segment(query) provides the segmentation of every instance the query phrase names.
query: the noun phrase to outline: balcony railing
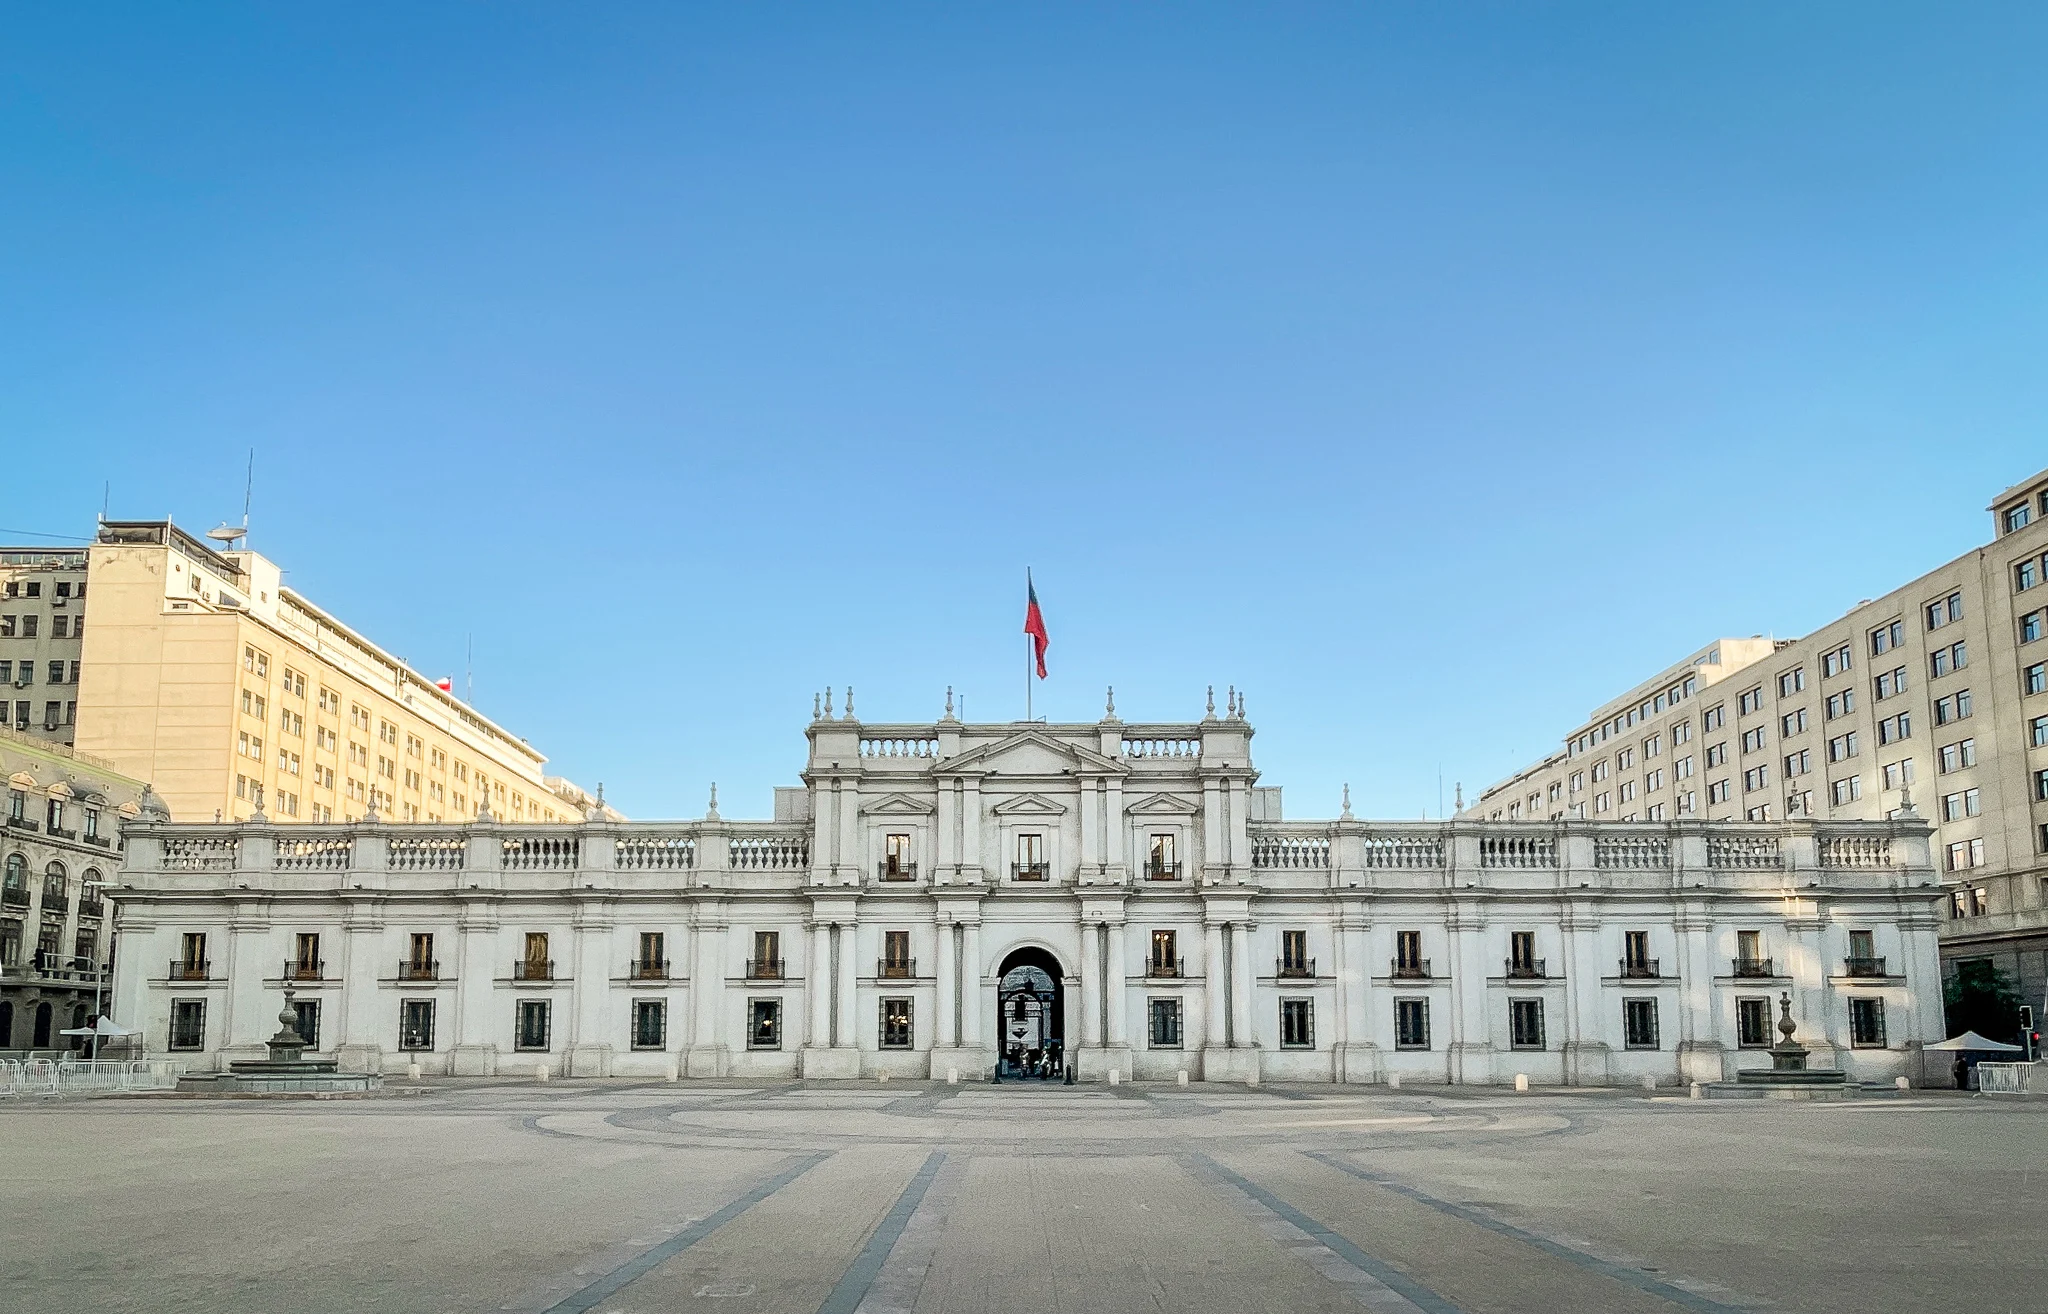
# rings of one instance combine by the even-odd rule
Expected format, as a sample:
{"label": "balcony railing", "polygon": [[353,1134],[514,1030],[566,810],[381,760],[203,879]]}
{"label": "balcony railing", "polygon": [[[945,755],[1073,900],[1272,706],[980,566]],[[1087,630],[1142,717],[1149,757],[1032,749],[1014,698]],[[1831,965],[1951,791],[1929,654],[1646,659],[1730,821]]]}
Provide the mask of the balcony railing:
{"label": "balcony railing", "polygon": [[[8,827],[35,833],[40,829],[38,823],[32,819],[24,816],[10,816],[6,823]],[[26,729],[25,723],[19,728]]]}
{"label": "balcony railing", "polygon": [[745,964],[745,980],[783,980],[785,975],[785,959],[779,958],[765,959],[761,958],[749,958]]}
{"label": "balcony railing", "polygon": [[914,979],[916,975],[916,962],[915,958],[901,959],[884,957],[878,960],[877,977],[884,979]]}
{"label": "balcony railing", "polygon": [[1844,975],[1850,977],[1878,978],[1886,976],[1886,958],[1881,956],[1851,956],[1844,959]]}
{"label": "balcony railing", "polygon": [[1185,977],[1185,958],[1162,959],[1157,957],[1146,960],[1145,974],[1148,979],[1177,979]]}
{"label": "balcony railing", "polygon": [[1037,863],[1012,863],[1013,879],[1020,881],[1044,881],[1048,879],[1049,863],[1039,862]]}
{"label": "balcony railing", "polygon": [[54,893],[47,889],[43,892],[42,908],[45,913],[63,913],[69,910],[70,904],[70,899],[68,895],[63,893]]}
{"label": "balcony railing", "polygon": [[1624,979],[1657,979],[1661,977],[1660,960],[1652,958],[1623,958],[1619,963],[1620,976]]}
{"label": "balcony railing", "polygon": [[630,967],[630,977],[634,980],[665,980],[669,978],[670,968],[670,959],[634,959]]}
{"label": "balcony railing", "polygon": [[1316,974],[1316,959],[1291,959],[1283,957],[1276,962],[1276,977],[1283,979],[1313,979]]}
{"label": "balcony railing", "polygon": [[0,965],[0,978],[37,980],[88,985],[107,979],[104,970],[89,957],[66,957],[38,951],[28,962]]}
{"label": "balcony railing", "polygon": [[521,959],[514,961],[512,980],[541,981],[550,981],[555,979],[553,960]]}
{"label": "balcony railing", "polygon": [[1516,959],[1510,958],[1505,961],[1505,976],[1510,979],[1547,979],[1547,960],[1535,958]]}
{"label": "balcony railing", "polygon": [[440,966],[437,960],[426,960],[408,959],[399,961],[397,975],[398,981],[438,981],[440,977]]}
{"label": "balcony railing", "polygon": [[31,895],[29,890],[25,888],[8,888],[0,891],[0,906],[26,908],[31,904]]}
{"label": "balcony railing", "polygon": [[76,841],[79,833],[74,829],[65,829],[52,826],[47,828],[46,832],[51,838],[69,841]]}
{"label": "balcony railing", "polygon": [[877,864],[877,878],[886,881],[911,881],[916,879],[918,865],[914,862],[904,862],[892,860],[883,860]]}
{"label": "balcony railing", "polygon": [[1144,869],[1145,879],[1156,881],[1171,881],[1180,879],[1182,867],[1180,863],[1148,860]]}
{"label": "balcony railing", "polygon": [[1426,959],[1416,959],[1404,960],[1396,957],[1392,964],[1392,976],[1396,979],[1417,979],[1426,980],[1432,978],[1431,963]]}
{"label": "balcony railing", "polygon": [[1732,975],[1739,978],[1767,978],[1774,977],[1773,960],[1769,958],[1737,957],[1732,960]]}
{"label": "balcony railing", "polygon": [[195,960],[170,960],[166,977],[173,981],[202,981],[210,979],[210,960],[203,959]]}
{"label": "balcony railing", "polygon": [[281,973],[281,979],[288,981],[324,981],[324,960],[289,960],[284,963]]}
{"label": "balcony railing", "polygon": [[81,897],[79,904],[79,913],[82,918],[100,918],[104,916],[105,908],[104,902],[98,898],[89,898]]}

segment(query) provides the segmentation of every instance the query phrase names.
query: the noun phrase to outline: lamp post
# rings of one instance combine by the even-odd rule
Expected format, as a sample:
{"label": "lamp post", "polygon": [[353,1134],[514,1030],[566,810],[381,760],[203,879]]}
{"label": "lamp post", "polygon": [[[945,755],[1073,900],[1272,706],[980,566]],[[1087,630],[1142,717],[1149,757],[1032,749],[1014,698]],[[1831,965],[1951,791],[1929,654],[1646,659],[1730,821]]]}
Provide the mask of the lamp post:
{"label": "lamp post", "polygon": [[[93,1019],[94,1034],[90,1042],[90,1057],[97,1060],[100,1037],[98,1023],[102,1015],[101,1002],[104,985],[105,971],[95,963]],[[111,963],[118,912],[117,906],[107,921],[107,943],[101,959]],[[85,881],[80,883],[83,890],[103,890],[111,887],[111,881]]]}

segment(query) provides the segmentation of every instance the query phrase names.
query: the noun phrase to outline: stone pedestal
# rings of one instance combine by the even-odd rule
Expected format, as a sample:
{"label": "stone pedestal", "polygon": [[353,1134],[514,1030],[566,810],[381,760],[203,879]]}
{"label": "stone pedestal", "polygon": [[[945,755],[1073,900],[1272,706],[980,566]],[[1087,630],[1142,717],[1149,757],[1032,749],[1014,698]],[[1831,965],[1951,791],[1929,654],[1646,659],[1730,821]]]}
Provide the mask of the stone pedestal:
{"label": "stone pedestal", "polygon": [[1255,1083],[1262,1077],[1261,1051],[1251,1047],[1231,1048],[1217,1046],[1204,1048],[1201,1053],[1201,1079],[1208,1082],[1232,1082]]}
{"label": "stone pedestal", "polygon": [[800,1052],[799,1074],[806,1079],[855,1079],[861,1076],[861,1055],[858,1049],[842,1047],[806,1046]]}

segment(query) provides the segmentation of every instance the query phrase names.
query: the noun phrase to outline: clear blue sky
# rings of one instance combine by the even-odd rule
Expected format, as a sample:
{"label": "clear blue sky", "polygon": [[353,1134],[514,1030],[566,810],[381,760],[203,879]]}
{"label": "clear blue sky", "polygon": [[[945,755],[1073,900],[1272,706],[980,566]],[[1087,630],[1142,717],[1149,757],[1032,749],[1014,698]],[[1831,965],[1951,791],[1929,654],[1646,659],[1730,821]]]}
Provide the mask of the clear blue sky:
{"label": "clear blue sky", "polygon": [[1290,815],[1329,815],[1347,779],[1364,814],[1435,813],[1438,780],[1486,783],[1550,748],[1595,704],[1720,633],[1799,633],[1985,539],[1990,496],[2047,464],[2048,9],[1779,5],[956,6],[15,6],[0,59],[0,533],[87,534],[107,484],[115,517],[173,516],[199,530],[240,514],[245,453],[258,448],[253,540],[296,586],[431,674],[459,673],[473,632],[477,704],[636,816],[694,815],[715,778],[728,815],[766,815],[770,785],[795,781],[813,690],[852,683],[868,719],[933,717],[950,682],[975,720],[1021,716],[1023,570],[1034,567],[1054,642],[1041,713],[1091,720],[1109,683],[1127,720],[1199,716],[1204,684],[1247,687],[1265,782],[1287,785]]}

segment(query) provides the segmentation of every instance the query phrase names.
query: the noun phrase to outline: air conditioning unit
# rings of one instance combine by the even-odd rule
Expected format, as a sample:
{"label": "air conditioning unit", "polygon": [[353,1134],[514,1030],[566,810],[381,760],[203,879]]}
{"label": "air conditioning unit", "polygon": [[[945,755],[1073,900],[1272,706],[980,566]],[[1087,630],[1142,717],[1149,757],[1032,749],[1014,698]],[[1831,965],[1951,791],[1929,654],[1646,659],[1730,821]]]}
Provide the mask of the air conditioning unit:
{"label": "air conditioning unit", "polygon": [[59,596],[52,599],[51,606],[58,608],[66,607],[71,600],[67,597]]}
{"label": "air conditioning unit", "polygon": [[16,688],[22,688],[29,687],[32,682],[32,677],[28,676],[22,676],[16,678],[15,685]]}

